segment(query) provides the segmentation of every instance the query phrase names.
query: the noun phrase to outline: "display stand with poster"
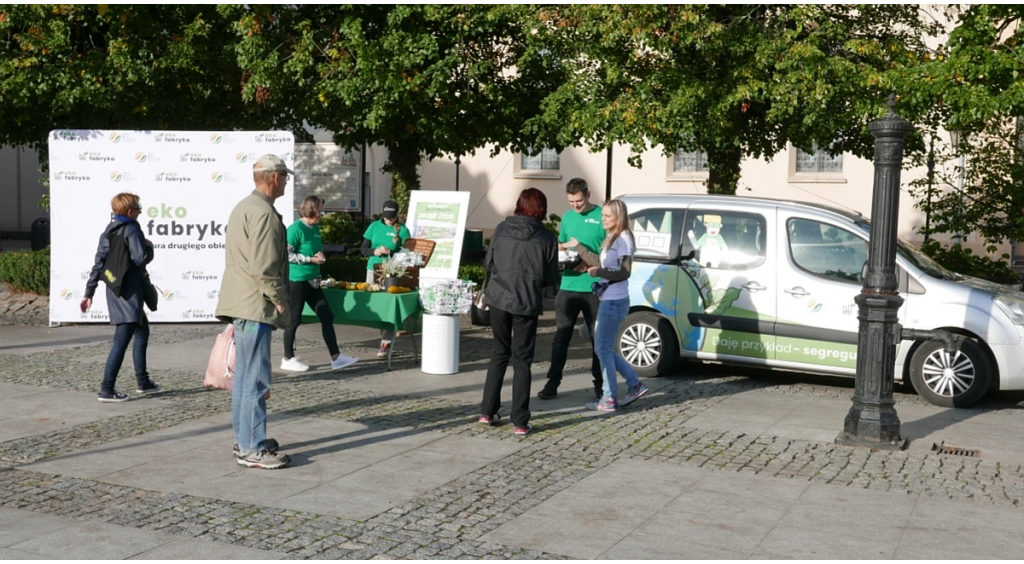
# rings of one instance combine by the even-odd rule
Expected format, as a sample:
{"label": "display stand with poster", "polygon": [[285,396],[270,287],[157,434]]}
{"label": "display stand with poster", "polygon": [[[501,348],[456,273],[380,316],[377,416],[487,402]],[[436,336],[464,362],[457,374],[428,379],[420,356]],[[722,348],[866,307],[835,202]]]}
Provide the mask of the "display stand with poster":
{"label": "display stand with poster", "polygon": [[420,270],[420,287],[428,286],[436,280],[454,280],[458,278],[465,227],[468,218],[470,194],[465,192],[428,191],[416,190],[411,192],[406,224],[413,238],[434,240],[436,244],[428,264]]}

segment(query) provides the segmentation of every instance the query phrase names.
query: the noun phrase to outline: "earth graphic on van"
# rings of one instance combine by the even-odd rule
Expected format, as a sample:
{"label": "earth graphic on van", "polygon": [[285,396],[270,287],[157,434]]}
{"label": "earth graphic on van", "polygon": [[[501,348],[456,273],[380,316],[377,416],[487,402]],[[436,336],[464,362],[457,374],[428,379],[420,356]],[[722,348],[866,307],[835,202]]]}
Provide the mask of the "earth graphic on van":
{"label": "earth graphic on van", "polygon": [[682,270],[674,266],[660,265],[655,267],[643,284],[641,290],[646,302],[663,314],[678,330],[682,340],[683,347],[690,350],[698,350],[704,339],[704,329],[692,326],[687,320],[686,313],[693,311],[704,311],[704,300],[689,276],[681,274]]}

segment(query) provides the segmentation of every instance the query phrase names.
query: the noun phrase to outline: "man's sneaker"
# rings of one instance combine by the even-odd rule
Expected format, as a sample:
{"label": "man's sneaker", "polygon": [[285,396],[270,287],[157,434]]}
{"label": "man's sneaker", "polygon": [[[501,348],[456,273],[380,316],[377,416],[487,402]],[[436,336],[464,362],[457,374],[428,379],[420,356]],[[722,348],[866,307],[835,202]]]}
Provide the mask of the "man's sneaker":
{"label": "man's sneaker", "polygon": [[[265,440],[266,449],[272,453],[276,453],[279,448],[279,443],[274,439],[269,438]],[[238,443],[234,443],[232,451],[235,458],[240,458],[242,454]]]}
{"label": "man's sneaker", "polygon": [[603,397],[597,401],[586,403],[586,409],[593,410],[611,412],[617,411],[618,407],[618,403],[616,399],[608,397]]}
{"label": "man's sneaker", "polygon": [[380,358],[384,358],[388,357],[389,352],[391,348],[391,341],[381,341],[380,347],[376,357]]}
{"label": "man's sneaker", "polygon": [[332,359],[331,364],[331,369],[335,371],[343,369],[354,364],[359,360],[358,358],[350,357],[344,354],[340,354],[336,359]]}
{"label": "man's sneaker", "polygon": [[514,436],[527,436],[532,430],[532,424],[528,423],[525,426],[521,427],[518,426],[514,428]]}
{"label": "man's sneaker", "polygon": [[308,366],[300,361],[298,356],[290,358],[283,358],[281,364],[281,369],[286,371],[303,372],[309,370]]}
{"label": "man's sneaker", "polygon": [[104,392],[100,392],[98,395],[98,401],[108,403],[115,403],[127,401],[130,399],[130,396],[115,391],[110,393]]}
{"label": "man's sneaker", "polygon": [[288,455],[274,452],[265,449],[261,451],[249,453],[248,455],[236,459],[237,464],[251,468],[268,469],[275,469],[282,468],[288,465],[292,461]]}
{"label": "man's sneaker", "polygon": [[156,393],[161,391],[161,386],[151,380],[147,379],[146,381],[139,385],[137,385],[136,392],[140,394],[151,394]]}
{"label": "man's sneaker", "polygon": [[556,397],[558,393],[556,388],[552,388],[545,386],[538,392],[537,396],[538,398],[547,400],[548,399],[552,399]]}
{"label": "man's sneaker", "polygon": [[624,399],[620,404],[621,407],[629,404],[648,392],[648,388],[640,381],[636,386],[628,386],[628,392]]}
{"label": "man's sneaker", "polygon": [[482,415],[479,418],[479,423],[492,426],[500,424],[500,416],[496,414],[492,416],[488,416]]}

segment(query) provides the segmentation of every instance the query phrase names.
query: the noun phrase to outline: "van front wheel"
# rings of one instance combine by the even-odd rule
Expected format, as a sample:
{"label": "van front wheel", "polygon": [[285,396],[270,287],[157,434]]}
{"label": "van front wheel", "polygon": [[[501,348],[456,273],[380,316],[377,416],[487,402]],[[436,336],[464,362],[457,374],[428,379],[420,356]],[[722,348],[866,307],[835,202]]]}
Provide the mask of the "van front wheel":
{"label": "van front wheel", "polygon": [[939,341],[927,341],[916,350],[911,360],[910,371],[911,381],[918,394],[933,404],[945,407],[966,408],[978,402],[988,390],[992,381],[992,369],[990,361],[982,347],[972,340],[965,338],[957,338],[957,351],[947,352],[943,343]]}
{"label": "van front wheel", "polygon": [[628,314],[618,337],[618,348],[623,357],[636,371],[640,377],[653,377],[662,374],[668,374],[678,358],[678,341],[670,323],[664,317],[645,311]]}

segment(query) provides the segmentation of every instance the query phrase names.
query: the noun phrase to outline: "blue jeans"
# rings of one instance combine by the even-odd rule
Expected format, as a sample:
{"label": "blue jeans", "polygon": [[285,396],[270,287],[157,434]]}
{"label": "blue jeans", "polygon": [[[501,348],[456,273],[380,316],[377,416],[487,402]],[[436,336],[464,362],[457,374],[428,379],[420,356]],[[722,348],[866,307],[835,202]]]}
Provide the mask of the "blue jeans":
{"label": "blue jeans", "polygon": [[594,333],[594,349],[601,364],[604,393],[603,397],[617,399],[617,386],[616,371],[622,374],[629,386],[637,386],[640,381],[634,369],[618,352],[615,346],[615,342],[620,328],[628,313],[630,303],[628,297],[617,300],[600,301]]}
{"label": "blue jeans", "polygon": [[234,319],[234,334],[236,349],[236,363],[232,397],[232,422],[235,439],[243,454],[266,449],[266,401],[264,397],[270,388],[271,372],[271,333],[274,326],[249,320]]}
{"label": "blue jeans", "polygon": [[100,391],[104,393],[114,393],[116,379],[123,363],[129,342],[134,335],[133,351],[132,351],[137,383],[140,388],[148,380],[147,363],[146,359],[150,330],[147,317],[142,314],[138,323],[126,323],[116,324],[113,343],[106,362]]}

